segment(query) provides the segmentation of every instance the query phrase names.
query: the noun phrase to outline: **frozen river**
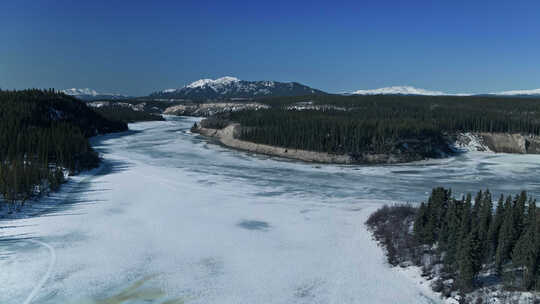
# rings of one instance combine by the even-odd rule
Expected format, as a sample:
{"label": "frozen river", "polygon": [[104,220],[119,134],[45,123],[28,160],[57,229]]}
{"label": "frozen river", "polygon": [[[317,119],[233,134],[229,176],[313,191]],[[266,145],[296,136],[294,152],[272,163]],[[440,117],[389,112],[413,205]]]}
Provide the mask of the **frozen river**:
{"label": "frozen river", "polygon": [[26,210],[34,216],[0,221],[0,303],[149,303],[259,303],[436,303],[438,299],[406,274],[389,268],[381,251],[371,239],[363,224],[370,211],[388,201],[413,202],[424,200],[433,186],[450,186],[456,194],[488,187],[495,195],[527,189],[539,197],[540,156],[470,153],[453,158],[403,165],[381,166],[349,166],[317,165],[270,158],[227,149],[189,132],[195,118],[169,118],[169,121],[132,124],[130,132],[94,138],[94,145],[105,157],[102,168],[73,178],[60,193]]}

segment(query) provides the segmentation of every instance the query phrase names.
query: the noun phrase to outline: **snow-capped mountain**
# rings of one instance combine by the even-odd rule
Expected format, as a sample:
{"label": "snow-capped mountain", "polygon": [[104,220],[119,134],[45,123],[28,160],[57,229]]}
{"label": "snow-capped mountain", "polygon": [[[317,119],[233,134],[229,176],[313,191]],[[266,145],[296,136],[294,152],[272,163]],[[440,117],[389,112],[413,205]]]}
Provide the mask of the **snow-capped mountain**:
{"label": "snow-capped mountain", "polygon": [[124,99],[129,97],[121,94],[111,93],[100,93],[93,89],[85,88],[72,88],[70,89],[65,89],[61,91],[65,94],[73,96],[78,98],[82,100],[87,100],[108,99]]}
{"label": "snow-capped mountain", "polygon": [[491,95],[506,96],[540,96],[540,89],[533,89],[531,90],[514,90],[499,92],[495,93],[491,93]]}
{"label": "snow-capped mountain", "polygon": [[251,98],[262,97],[285,96],[294,96],[320,94],[326,94],[323,92],[295,82],[288,82],[288,83],[272,81],[248,81],[228,76],[216,79],[201,79],[177,89],[169,89],[153,93],[150,96],[154,98],[168,98],[199,100],[212,100],[238,98]]}
{"label": "snow-capped mountain", "polygon": [[540,97],[540,89],[526,90],[514,90],[491,93],[448,93],[440,91],[433,91],[414,87],[410,86],[392,86],[376,89],[358,90],[348,94],[357,95],[412,95],[435,96],[504,96],[508,97],[512,96],[517,97]]}
{"label": "snow-capped mountain", "polygon": [[446,93],[439,91],[432,91],[414,87],[410,86],[390,86],[392,87],[387,87],[375,89],[365,90],[358,90],[350,93],[356,95],[420,95],[433,96],[456,95],[468,95],[466,94],[452,94]]}

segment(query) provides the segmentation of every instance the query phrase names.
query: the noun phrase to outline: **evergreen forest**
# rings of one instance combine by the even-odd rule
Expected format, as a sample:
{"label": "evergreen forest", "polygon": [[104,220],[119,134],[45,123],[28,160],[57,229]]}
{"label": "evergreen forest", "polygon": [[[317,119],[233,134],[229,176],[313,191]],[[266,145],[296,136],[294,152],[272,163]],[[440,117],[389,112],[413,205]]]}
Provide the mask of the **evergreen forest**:
{"label": "evergreen forest", "polygon": [[[453,290],[469,292],[476,288],[497,284],[513,290],[540,290],[540,234],[539,211],[535,200],[524,191],[514,196],[500,196],[494,205],[490,190],[480,191],[473,197],[469,194],[459,199],[453,198],[451,190],[442,188],[434,188],[428,201],[415,208],[408,205],[386,206],[376,212],[368,219],[367,224],[386,248],[389,262],[395,265],[409,260],[423,267],[424,273],[438,277],[438,291],[444,291],[449,294]],[[443,282],[451,282],[449,286],[444,286]]]}
{"label": "evergreen forest", "polygon": [[82,101],[53,90],[41,90],[31,89],[20,91],[0,91],[0,200],[9,203],[9,208],[13,208],[17,202],[22,204],[32,198],[57,189],[64,180],[66,174],[75,174],[82,170],[96,167],[99,161],[98,155],[90,146],[87,138],[94,135],[127,130],[127,124],[107,119],[86,106]]}
{"label": "evergreen forest", "polygon": [[[259,101],[272,106],[269,110],[243,111],[217,114],[212,121],[218,126],[230,122],[239,122],[242,126],[242,133],[237,135],[241,139],[258,143],[291,148],[340,154],[385,153],[399,150],[405,152],[413,146],[416,153],[420,153],[422,157],[434,157],[444,147],[448,137],[461,132],[498,132],[505,133],[540,134],[540,100],[524,98],[507,98],[484,96],[352,96],[325,95],[317,96],[264,99]],[[413,145],[420,141],[421,145]]]}

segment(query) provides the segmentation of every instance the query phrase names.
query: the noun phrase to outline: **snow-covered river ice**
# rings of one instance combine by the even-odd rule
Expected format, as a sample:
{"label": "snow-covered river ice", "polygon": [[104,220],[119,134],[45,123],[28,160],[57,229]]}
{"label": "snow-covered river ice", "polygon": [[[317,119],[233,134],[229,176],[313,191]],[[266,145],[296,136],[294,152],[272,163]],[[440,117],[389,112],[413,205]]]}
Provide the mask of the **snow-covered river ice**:
{"label": "snow-covered river ice", "polygon": [[59,193],[24,211],[32,216],[0,220],[0,304],[57,303],[248,303],[438,303],[438,298],[404,272],[389,268],[382,253],[363,225],[369,213],[386,202],[418,202],[425,199],[433,186],[450,186],[457,195],[487,187],[496,195],[527,189],[539,198],[540,156],[479,153],[468,153],[452,158],[400,165],[376,166],[352,166],[318,165],[277,159],[228,149],[189,132],[195,118],[176,117],[164,122],[149,122],[130,125],[130,132],[93,138],[94,145],[104,158],[101,168],[74,178]]}

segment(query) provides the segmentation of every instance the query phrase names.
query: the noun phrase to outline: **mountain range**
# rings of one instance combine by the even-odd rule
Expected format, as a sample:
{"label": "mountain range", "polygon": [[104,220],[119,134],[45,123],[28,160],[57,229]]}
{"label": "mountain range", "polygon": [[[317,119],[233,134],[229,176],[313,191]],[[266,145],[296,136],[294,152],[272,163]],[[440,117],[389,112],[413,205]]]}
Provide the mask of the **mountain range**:
{"label": "mountain range", "polygon": [[88,101],[104,99],[126,99],[130,96],[120,94],[112,93],[100,93],[93,89],[87,88],[73,88],[69,89],[65,89],[60,91],[67,95],[73,96],[78,98],[82,100]]}
{"label": "mountain range", "polygon": [[[295,96],[329,94],[321,90],[315,89],[297,82],[281,82],[264,80],[258,81],[253,81],[241,80],[235,77],[226,76],[216,79],[201,79],[186,85],[179,88],[168,89],[151,93],[148,97],[154,99],[179,99],[203,101],[210,100],[239,99],[251,99],[261,97]],[[490,93],[447,93],[442,91],[422,89],[411,86],[393,86],[374,89],[363,89],[343,94],[348,95],[412,95],[435,96],[475,96],[479,95],[490,96],[540,97],[540,89],[526,90],[514,90]],[[104,99],[126,99],[130,96],[114,93],[101,93],[95,90],[87,88],[83,89],[70,88],[61,91],[68,95],[74,96],[80,99],[90,101]]]}
{"label": "mountain range", "polygon": [[348,94],[357,95],[413,95],[436,96],[506,96],[529,97],[540,97],[540,89],[526,90],[515,90],[498,92],[488,93],[448,93],[440,91],[433,91],[414,87],[410,86],[392,86],[390,87],[385,87],[376,89],[360,90],[355,91]]}

